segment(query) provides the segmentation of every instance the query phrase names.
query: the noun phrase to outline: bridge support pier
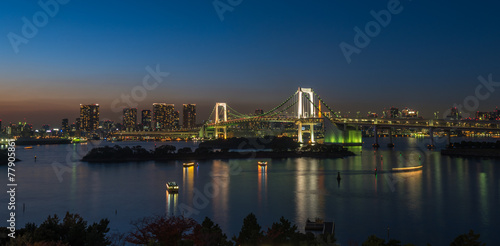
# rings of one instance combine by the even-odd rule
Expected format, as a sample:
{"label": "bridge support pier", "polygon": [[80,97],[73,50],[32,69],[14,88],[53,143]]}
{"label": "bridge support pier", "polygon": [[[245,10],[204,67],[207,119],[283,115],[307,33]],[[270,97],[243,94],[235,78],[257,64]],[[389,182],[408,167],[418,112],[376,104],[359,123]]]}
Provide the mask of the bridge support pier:
{"label": "bridge support pier", "polygon": [[449,147],[451,144],[451,130],[447,130],[449,131],[446,131],[447,139],[447,146]]}
{"label": "bridge support pier", "polygon": [[378,132],[376,124],[374,127],[374,132],[375,142],[372,146],[375,148],[378,148],[379,147],[378,138]]}
{"label": "bridge support pier", "polygon": [[302,122],[299,121],[297,124],[298,126],[298,142],[301,143],[303,142],[302,133]]}
{"label": "bridge support pier", "polygon": [[431,143],[428,145],[427,146],[428,149],[433,149],[435,148],[434,141],[433,132],[433,128],[429,128],[429,132]]}
{"label": "bridge support pier", "polygon": [[310,125],[310,131],[311,143],[315,143],[314,132],[314,124],[310,124],[309,127]]}
{"label": "bridge support pier", "polygon": [[389,128],[389,131],[390,143],[387,144],[388,147],[392,148],[394,147],[393,138],[392,128]]}
{"label": "bridge support pier", "polygon": [[[299,143],[303,143],[303,133],[310,133],[310,139],[311,143],[315,143],[314,127],[315,123],[302,123],[301,121],[297,121],[296,125],[298,126],[298,141]],[[305,126],[309,126],[309,130],[303,130],[302,127]]]}
{"label": "bridge support pier", "polygon": [[[215,138],[218,139],[219,137],[219,133],[222,133],[223,133],[223,139],[227,139],[227,126],[223,126],[221,127],[215,127]],[[219,130],[219,129],[223,129],[223,131],[221,132]]]}

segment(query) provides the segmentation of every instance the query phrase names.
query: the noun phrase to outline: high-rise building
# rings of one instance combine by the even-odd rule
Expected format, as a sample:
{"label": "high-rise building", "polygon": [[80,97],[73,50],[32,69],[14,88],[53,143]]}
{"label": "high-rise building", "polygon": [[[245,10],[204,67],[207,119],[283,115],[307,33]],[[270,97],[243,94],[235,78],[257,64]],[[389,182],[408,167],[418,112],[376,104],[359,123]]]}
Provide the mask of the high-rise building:
{"label": "high-rise building", "polygon": [[151,115],[151,110],[142,110],[141,115],[142,116],[141,120],[142,130],[151,130],[152,125],[151,127],[152,120]]}
{"label": "high-rise building", "polygon": [[114,121],[110,120],[105,120],[103,123],[103,124],[102,128],[106,131],[116,131],[116,130],[115,126]]}
{"label": "high-rise building", "polygon": [[132,131],[136,129],[137,121],[137,108],[124,108],[123,111],[123,128],[127,131]]}
{"label": "high-rise building", "polygon": [[45,132],[49,131],[50,129],[50,125],[48,125],[44,124],[43,126],[42,124],[41,130]]}
{"label": "high-rise building", "polygon": [[261,115],[264,113],[263,109],[257,109],[256,108],[255,113],[256,116]]}
{"label": "high-rise building", "polygon": [[154,103],[153,106],[153,116],[154,128],[157,130],[170,130],[174,128],[175,119],[174,110],[174,104],[158,103]]}
{"label": "high-rise building", "polygon": [[61,128],[62,133],[65,134],[69,132],[69,120],[67,119],[62,119],[62,123]]}
{"label": "high-rise building", "polygon": [[0,133],[3,132],[2,125],[2,121],[0,118]]}
{"label": "high-rise building", "polygon": [[400,115],[399,109],[395,107],[391,107],[390,112],[390,118],[398,118]]}
{"label": "high-rise building", "polygon": [[172,130],[176,130],[180,129],[180,115],[179,111],[174,111],[172,115],[172,121],[173,119],[171,127],[168,129]]}
{"label": "high-rise building", "polygon": [[194,128],[196,124],[196,104],[183,104],[183,128]]}
{"label": "high-rise building", "polygon": [[416,111],[412,109],[406,107],[402,110],[401,111],[401,117],[406,118],[413,118],[418,117],[418,111]]}
{"label": "high-rise building", "polygon": [[167,104],[165,103],[153,103],[153,116],[154,130],[159,130],[164,129],[164,127],[166,120],[166,116]]}
{"label": "high-rise building", "polygon": [[81,130],[81,118],[76,118],[75,121],[75,130],[77,131]]}
{"label": "high-rise building", "polygon": [[80,125],[80,129],[87,132],[91,132],[97,130],[99,127],[99,104],[86,105],[80,104],[80,117],[81,121]]}

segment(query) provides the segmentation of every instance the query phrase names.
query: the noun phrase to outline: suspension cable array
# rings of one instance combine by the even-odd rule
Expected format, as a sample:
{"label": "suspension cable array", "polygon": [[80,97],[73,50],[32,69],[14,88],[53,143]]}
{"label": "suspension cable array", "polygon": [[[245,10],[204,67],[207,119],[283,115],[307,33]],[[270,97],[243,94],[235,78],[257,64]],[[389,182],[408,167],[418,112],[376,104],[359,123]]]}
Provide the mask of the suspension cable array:
{"label": "suspension cable array", "polygon": [[208,124],[209,120],[211,119],[215,111],[217,106],[214,106],[214,107],[209,117],[207,118],[210,119],[206,121],[205,124]]}
{"label": "suspension cable array", "polygon": [[318,98],[319,102],[323,104],[325,106],[326,106],[327,109],[338,118],[339,117],[341,117],[327,105],[316,92],[313,91],[314,95]]}
{"label": "suspension cable array", "polygon": [[[311,100],[307,94],[305,94],[305,96],[309,102],[311,102],[316,109],[319,110],[319,107],[312,101]],[[323,117],[325,118],[332,123],[335,123],[328,117]]]}
{"label": "suspension cable array", "polygon": [[[298,91],[290,96],[284,101],[277,106],[268,111],[258,115],[244,114],[237,111],[229,105],[226,104],[228,110],[227,114],[235,118],[244,119],[250,119],[264,117],[272,117],[280,114],[286,111],[298,103],[297,95],[299,94]],[[336,117],[340,117],[331,107],[327,105],[324,101],[317,93],[313,91],[314,95],[318,98],[318,103],[323,105]],[[320,109],[309,96],[306,92],[303,94],[312,105],[320,112]],[[215,111],[218,110],[215,106],[210,115],[208,119],[211,119]],[[284,107],[284,105],[290,102],[291,99],[292,101],[288,106]],[[329,117],[324,117],[327,118]]]}

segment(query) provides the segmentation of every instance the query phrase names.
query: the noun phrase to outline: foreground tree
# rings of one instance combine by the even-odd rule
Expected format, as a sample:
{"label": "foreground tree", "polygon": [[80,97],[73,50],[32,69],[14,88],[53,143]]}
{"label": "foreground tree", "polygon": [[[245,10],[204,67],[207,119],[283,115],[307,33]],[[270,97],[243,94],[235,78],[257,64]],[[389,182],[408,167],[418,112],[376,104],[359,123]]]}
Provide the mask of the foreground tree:
{"label": "foreground tree", "polygon": [[162,216],[145,217],[131,224],[136,228],[126,236],[126,241],[133,244],[150,245],[159,245],[174,246],[180,244],[184,244],[191,241],[194,237],[193,233],[195,228],[198,224],[195,220],[181,216],[172,216],[170,217]]}
{"label": "foreground tree", "polygon": [[197,225],[194,230],[193,240],[195,245],[200,246],[231,246],[234,244],[228,240],[227,235],[223,233],[221,228],[211,220],[207,216],[201,225]]}
{"label": "foreground tree", "polygon": [[475,234],[473,230],[470,230],[469,233],[460,235],[449,245],[452,246],[485,246],[486,244],[479,241],[480,234]]}
{"label": "foreground tree", "polygon": [[109,245],[111,244],[106,235],[109,231],[108,225],[110,220],[103,219],[98,223],[94,223],[90,226],[87,226],[87,222],[79,214],[72,214],[68,212],[63,219],[62,223],[57,215],[49,216],[38,228],[35,224],[31,223],[26,224],[25,228],[21,229],[16,232],[16,238],[8,241],[2,241],[2,245],[58,245],[85,246],[90,245],[94,246]]}
{"label": "foreground tree", "polygon": [[258,224],[256,216],[252,213],[251,213],[246,217],[244,219],[243,224],[240,232],[237,238],[233,238],[237,245],[259,245],[261,242],[263,235],[263,234],[261,230],[261,226]]}

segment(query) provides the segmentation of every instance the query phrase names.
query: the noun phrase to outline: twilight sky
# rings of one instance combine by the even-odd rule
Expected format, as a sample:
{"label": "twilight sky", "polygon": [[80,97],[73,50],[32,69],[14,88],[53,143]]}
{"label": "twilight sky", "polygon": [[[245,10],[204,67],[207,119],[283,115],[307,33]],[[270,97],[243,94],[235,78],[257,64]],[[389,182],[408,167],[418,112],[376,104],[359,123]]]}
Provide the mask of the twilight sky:
{"label": "twilight sky", "polygon": [[[224,12],[222,21],[212,0],[170,1],[95,1],[41,0],[40,3],[51,3],[47,9],[36,1],[5,0],[0,2],[0,99],[0,117],[4,124],[26,120],[38,127],[45,122],[59,128],[62,118],[69,118],[72,123],[79,113],[79,104],[100,103],[102,118],[118,120],[121,114],[113,111],[112,102],[131,94],[148,74],[147,67],[170,73],[155,89],[147,92],[147,97],[137,101],[139,110],[152,108],[152,102],[174,103],[179,111],[183,103],[197,103],[199,121],[206,119],[217,101],[226,102],[240,112],[250,112],[257,108],[270,109],[284,100],[299,87],[312,87],[330,106],[340,111],[379,111],[392,106],[414,108],[429,117],[435,111],[443,112],[454,104],[463,104],[468,96],[476,97],[475,90],[481,84],[476,77],[492,75],[493,81],[500,81],[500,4],[496,1],[444,1],[404,0],[372,1],[325,0],[309,1],[218,0],[220,8],[228,5],[233,10]],[[479,100],[478,110],[489,111],[500,105],[500,85],[479,91],[489,95]],[[356,43],[363,46],[350,56],[350,64],[339,46],[343,42],[355,47],[355,26],[364,32],[367,25],[373,37]],[[388,13],[388,5],[393,12],[389,21],[375,26],[371,11]],[[148,84],[155,84],[152,77]],[[23,16],[30,22],[26,25]],[[30,29],[33,24],[37,31]]]}

